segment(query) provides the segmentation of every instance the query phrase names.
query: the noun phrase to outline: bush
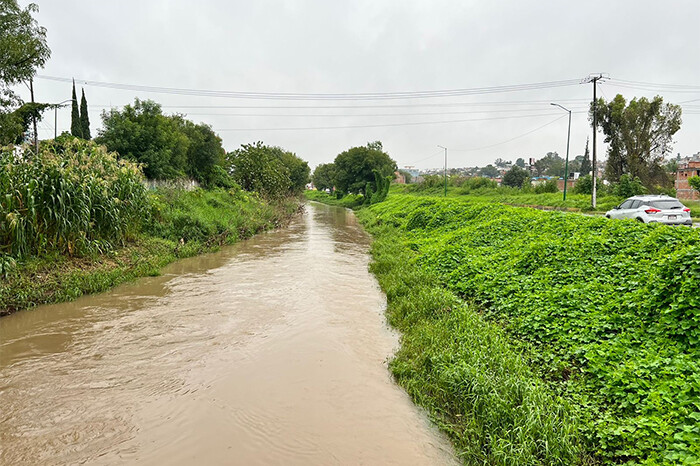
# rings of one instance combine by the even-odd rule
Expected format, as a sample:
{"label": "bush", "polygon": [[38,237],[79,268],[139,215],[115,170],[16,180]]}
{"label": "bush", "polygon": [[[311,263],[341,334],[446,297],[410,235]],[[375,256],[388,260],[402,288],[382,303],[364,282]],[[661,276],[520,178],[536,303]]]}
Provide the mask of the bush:
{"label": "bush", "polygon": [[559,193],[558,185],[556,180],[549,180],[544,183],[539,184],[534,187],[534,191],[536,194],[551,193]]}
{"label": "bush", "polygon": [[503,177],[502,184],[509,187],[520,188],[523,184],[529,177],[529,175],[527,171],[515,165],[509,170],[506,173]]}
{"label": "bush", "polygon": [[37,156],[30,155],[24,148],[17,155],[13,146],[0,149],[0,210],[0,250],[17,258],[55,251],[76,255],[105,250],[122,243],[129,235],[138,231],[148,204],[141,170],[136,164],[123,160],[117,160],[116,155],[92,142],[67,136],[48,143],[43,143]]}
{"label": "bush", "polygon": [[626,174],[621,176],[619,182],[612,185],[612,192],[616,195],[620,197],[626,198],[638,195],[645,194],[647,191],[641,181],[638,177],[633,177],[630,175]]}

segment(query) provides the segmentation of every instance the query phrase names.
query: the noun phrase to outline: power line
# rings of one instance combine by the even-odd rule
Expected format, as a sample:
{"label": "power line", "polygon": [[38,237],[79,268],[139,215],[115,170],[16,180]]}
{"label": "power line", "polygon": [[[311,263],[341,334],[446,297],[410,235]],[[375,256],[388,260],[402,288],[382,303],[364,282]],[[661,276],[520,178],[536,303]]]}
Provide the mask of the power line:
{"label": "power line", "polygon": [[[534,90],[546,89],[566,86],[579,85],[579,80],[575,79],[488,87],[438,90],[365,93],[292,93],[254,92],[213,90],[151,86],[84,80],[75,80],[87,86],[155,93],[208,97],[248,99],[293,100],[374,100],[397,99],[414,99],[448,97]],[[72,78],[38,75],[38,79],[62,82],[72,82]]]}
{"label": "power line", "polygon": [[499,117],[467,119],[449,120],[438,121],[416,122],[395,123],[368,125],[327,126],[317,127],[288,127],[266,128],[242,128],[220,129],[215,129],[215,131],[223,132],[246,131],[280,131],[303,130],[320,130],[343,129],[371,128],[384,127],[416,126],[425,125],[446,124],[467,122],[496,120],[526,118],[533,118],[545,116],[551,116],[552,112],[536,115],[526,115]]}
{"label": "power line", "polygon": [[[497,101],[475,102],[450,102],[430,103],[392,104],[348,105],[306,105],[302,106],[290,105],[277,106],[243,105],[161,105],[161,108],[192,109],[254,109],[258,110],[273,109],[292,109],[296,110],[309,109],[356,109],[379,108],[402,108],[425,107],[451,107],[474,106],[479,107],[483,106],[520,105],[549,105],[549,100],[523,100],[519,101]],[[589,99],[557,99],[562,102],[577,103],[589,102]],[[90,108],[113,108],[122,107],[125,105],[92,105],[91,103]]]}
{"label": "power line", "polygon": [[498,143],[471,149],[451,149],[451,151],[456,152],[469,152],[478,151],[494,147],[508,143],[538,131],[568,116],[567,115],[563,115],[545,124],[527,132],[506,140]]}

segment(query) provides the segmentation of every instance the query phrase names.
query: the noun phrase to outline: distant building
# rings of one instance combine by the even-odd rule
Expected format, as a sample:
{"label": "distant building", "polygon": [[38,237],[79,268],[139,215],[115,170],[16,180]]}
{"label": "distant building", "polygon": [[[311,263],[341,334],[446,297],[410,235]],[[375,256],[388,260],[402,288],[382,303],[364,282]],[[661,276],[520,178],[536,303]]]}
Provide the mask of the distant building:
{"label": "distant building", "polygon": [[399,171],[394,172],[395,176],[394,183],[401,184],[406,184],[406,179],[404,175]]}
{"label": "distant building", "polygon": [[700,200],[700,193],[691,187],[688,182],[688,178],[695,176],[700,176],[700,152],[693,156],[685,159],[678,162],[678,168],[676,174],[675,186],[676,190],[676,194],[679,199],[696,200]]}
{"label": "distant building", "polygon": [[412,178],[416,178],[420,175],[420,171],[416,168],[413,166],[406,166],[400,169],[400,170],[408,172],[411,176]]}

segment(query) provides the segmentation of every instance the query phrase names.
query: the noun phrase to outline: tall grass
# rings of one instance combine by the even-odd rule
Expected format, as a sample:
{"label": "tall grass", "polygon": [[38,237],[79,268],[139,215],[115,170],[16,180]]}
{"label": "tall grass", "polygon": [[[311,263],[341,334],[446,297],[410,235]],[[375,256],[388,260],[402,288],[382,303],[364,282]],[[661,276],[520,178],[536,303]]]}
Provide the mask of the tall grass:
{"label": "tall grass", "polygon": [[64,138],[44,144],[36,156],[7,147],[0,149],[0,247],[0,253],[19,258],[55,251],[75,255],[111,249],[139,229],[147,201],[145,189],[142,184],[142,174],[139,166],[124,160],[119,160],[104,148],[91,142],[72,138]]}

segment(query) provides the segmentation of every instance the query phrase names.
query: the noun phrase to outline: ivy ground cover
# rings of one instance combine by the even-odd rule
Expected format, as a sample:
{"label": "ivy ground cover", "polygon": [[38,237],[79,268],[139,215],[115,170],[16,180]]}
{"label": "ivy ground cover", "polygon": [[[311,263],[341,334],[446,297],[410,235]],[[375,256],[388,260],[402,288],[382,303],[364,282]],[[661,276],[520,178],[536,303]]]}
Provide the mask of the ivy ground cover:
{"label": "ivy ground cover", "polygon": [[[501,329],[510,338],[506,347],[519,353],[546,389],[550,402],[572,407],[568,412],[585,453],[578,452],[575,440],[570,442],[576,462],[612,464],[700,464],[700,230],[588,217],[570,213],[548,212],[466,200],[392,195],[385,201],[358,213],[382,246],[385,237],[411,254],[404,258],[453,294],[478,309],[479,319]],[[470,362],[457,343],[475,333],[461,331],[475,313],[447,312],[431,314],[430,322],[464,320],[432,332],[443,333],[443,367],[453,380],[446,386],[407,387],[412,396],[424,405],[451,403],[473,404],[467,382],[483,377],[508,382],[489,365]],[[404,373],[436,370],[417,350],[413,357],[399,354],[392,368],[400,381]],[[537,449],[526,463],[554,464]],[[528,429],[529,419],[515,417],[508,429]],[[399,315],[394,322],[404,333],[404,346],[410,325]],[[494,424],[483,424],[481,436],[488,439]],[[427,341],[438,338],[434,333],[422,337]],[[451,390],[461,382],[463,391]],[[489,350],[492,355],[500,349],[498,345]],[[487,342],[471,341],[471,347]],[[387,292],[391,312],[392,294]],[[526,401],[527,389],[519,399]]]}

